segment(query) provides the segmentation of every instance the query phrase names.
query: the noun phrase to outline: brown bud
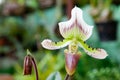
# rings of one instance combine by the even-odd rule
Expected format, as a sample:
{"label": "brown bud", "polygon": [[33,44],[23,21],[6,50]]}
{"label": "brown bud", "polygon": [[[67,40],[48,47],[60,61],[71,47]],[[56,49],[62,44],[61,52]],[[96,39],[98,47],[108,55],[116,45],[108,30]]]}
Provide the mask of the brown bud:
{"label": "brown bud", "polygon": [[26,55],[28,56],[25,56],[24,61],[24,75],[30,75],[32,72],[32,57],[30,55]]}
{"label": "brown bud", "polygon": [[78,53],[69,53],[68,50],[65,54],[65,68],[67,72],[69,75],[73,75],[77,66],[80,56],[80,54]]}

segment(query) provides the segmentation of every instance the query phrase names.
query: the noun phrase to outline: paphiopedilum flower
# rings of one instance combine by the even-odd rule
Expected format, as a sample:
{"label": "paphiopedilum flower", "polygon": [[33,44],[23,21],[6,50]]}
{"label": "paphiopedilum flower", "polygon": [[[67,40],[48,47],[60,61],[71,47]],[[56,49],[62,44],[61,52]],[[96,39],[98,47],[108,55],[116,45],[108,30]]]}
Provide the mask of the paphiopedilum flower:
{"label": "paphiopedilum flower", "polygon": [[84,42],[88,39],[89,39],[92,34],[93,26],[88,25],[84,20],[83,18],[83,14],[81,9],[75,6],[72,10],[71,13],[72,17],[71,15],[71,19],[65,22],[60,22],[59,25],[60,34],[63,36],[64,40],[56,43],[49,39],[46,39],[41,43],[44,48],[51,50],[59,49],[64,47],[69,46],[68,48],[70,48],[66,51],[64,52],[67,53],[74,54],[78,53],[78,47],[82,48],[88,55],[94,58],[101,59],[102,59],[106,58],[107,54],[105,50],[103,49],[97,48],[99,49],[95,48],[92,48]]}

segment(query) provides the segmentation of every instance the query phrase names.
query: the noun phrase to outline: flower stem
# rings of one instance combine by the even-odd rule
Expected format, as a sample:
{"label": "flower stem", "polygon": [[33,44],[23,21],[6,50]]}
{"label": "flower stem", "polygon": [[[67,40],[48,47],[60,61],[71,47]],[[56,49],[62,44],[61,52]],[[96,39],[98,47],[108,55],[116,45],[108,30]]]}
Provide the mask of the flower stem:
{"label": "flower stem", "polygon": [[66,75],[66,76],[64,80],[72,80],[72,76],[71,76],[67,74]]}
{"label": "flower stem", "polygon": [[34,59],[35,58],[32,58],[32,62],[34,69],[36,76],[36,80],[39,80],[38,72],[36,63]]}

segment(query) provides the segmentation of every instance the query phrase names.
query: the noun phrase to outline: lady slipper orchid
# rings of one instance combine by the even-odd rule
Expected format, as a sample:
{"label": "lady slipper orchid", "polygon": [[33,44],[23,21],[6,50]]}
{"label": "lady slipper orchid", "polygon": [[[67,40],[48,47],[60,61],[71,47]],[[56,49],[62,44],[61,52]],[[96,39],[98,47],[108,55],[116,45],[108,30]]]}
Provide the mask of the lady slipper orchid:
{"label": "lady slipper orchid", "polygon": [[[60,22],[59,24],[59,28],[60,32],[64,39],[63,41],[59,42],[56,43],[49,39],[46,39],[41,43],[44,48],[51,50],[59,49],[64,47],[69,46],[68,48],[69,49],[64,52],[68,54],[73,54],[80,53],[76,50],[78,50],[78,47],[82,48],[88,55],[94,58],[101,59],[103,59],[107,57],[107,54],[105,50],[103,49],[97,48],[99,49],[89,47],[85,42],[92,34],[92,32],[93,26],[88,25],[83,19],[83,14],[81,9],[75,6],[72,10],[71,15],[72,15],[70,20],[69,20],[65,22]],[[75,59],[71,59],[71,63],[75,61],[72,61]],[[70,59],[66,59],[67,61],[65,62],[69,62],[68,60]],[[73,57],[77,55],[75,55],[74,54],[72,58],[75,58]],[[78,57],[77,60],[74,62],[78,62]],[[68,69],[67,73],[69,71]]]}
{"label": "lady slipper orchid", "polygon": [[77,66],[80,56],[80,54],[78,53],[72,53],[65,51],[65,68],[66,70],[69,75],[73,75]]}

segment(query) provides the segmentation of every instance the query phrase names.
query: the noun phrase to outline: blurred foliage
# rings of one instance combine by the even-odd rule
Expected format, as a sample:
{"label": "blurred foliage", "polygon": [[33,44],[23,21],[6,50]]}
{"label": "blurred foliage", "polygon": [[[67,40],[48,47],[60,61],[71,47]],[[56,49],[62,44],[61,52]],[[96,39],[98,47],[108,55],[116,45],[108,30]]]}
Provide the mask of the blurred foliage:
{"label": "blurred foliage", "polygon": [[[46,54],[44,58],[42,59],[38,65],[39,72],[40,76],[43,80],[45,80],[49,74],[53,71],[55,71],[62,70],[64,67],[64,59],[62,59],[63,57],[63,55],[61,54],[56,55]],[[53,65],[54,65],[54,66],[53,67]]]}
{"label": "blurred foliage", "polygon": [[53,72],[55,73],[51,73],[46,80],[61,80],[61,77],[59,72]]}
{"label": "blurred foliage", "polygon": [[90,0],[90,4],[91,10],[90,8],[90,13],[93,18],[95,22],[102,22],[106,21],[113,20],[113,13],[111,9],[112,1],[113,0]]}
{"label": "blurred foliage", "polygon": [[100,68],[102,69],[97,70],[99,69],[95,69],[91,71],[87,72],[87,77],[88,75],[87,79],[92,80],[119,80],[120,78],[120,69],[118,68]]}

